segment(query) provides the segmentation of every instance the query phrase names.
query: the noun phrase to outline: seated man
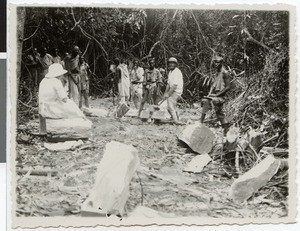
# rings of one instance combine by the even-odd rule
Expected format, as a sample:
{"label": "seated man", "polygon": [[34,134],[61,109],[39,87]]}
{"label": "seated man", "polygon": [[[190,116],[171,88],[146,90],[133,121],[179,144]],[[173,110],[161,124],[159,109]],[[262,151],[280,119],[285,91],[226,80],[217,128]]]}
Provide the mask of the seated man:
{"label": "seated man", "polygon": [[200,120],[201,123],[203,123],[207,112],[212,109],[211,108],[212,104],[213,105],[215,110],[217,119],[219,120],[224,130],[224,135],[226,135],[229,127],[228,123],[225,117],[225,114],[223,110],[223,106],[226,100],[226,94],[230,89],[230,77],[228,73],[226,71],[223,66],[223,58],[218,56],[213,59],[213,66],[215,67],[216,71],[216,77],[212,84],[209,94],[202,100],[202,112]]}
{"label": "seated man", "polygon": [[61,64],[55,63],[49,66],[49,72],[45,76],[45,77],[41,82],[39,86],[39,107],[40,129],[40,135],[47,135],[46,124],[46,118],[57,119],[82,118],[86,118],[84,115],[78,107],[73,101],[69,99],[65,90],[63,87],[61,79],[63,78],[64,74],[66,74],[68,70],[64,70]]}

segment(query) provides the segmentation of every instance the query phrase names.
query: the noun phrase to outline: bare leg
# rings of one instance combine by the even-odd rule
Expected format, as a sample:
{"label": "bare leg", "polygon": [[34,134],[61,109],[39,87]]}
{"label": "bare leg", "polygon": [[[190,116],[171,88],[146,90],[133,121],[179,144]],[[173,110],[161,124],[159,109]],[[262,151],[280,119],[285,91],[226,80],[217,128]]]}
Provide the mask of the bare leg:
{"label": "bare leg", "polygon": [[174,94],[172,95],[167,99],[168,109],[169,112],[171,116],[175,123],[179,121],[176,110],[177,98],[179,97],[175,94]]}
{"label": "bare leg", "polygon": [[88,94],[87,90],[85,90],[84,93],[85,107],[89,108]]}
{"label": "bare leg", "polygon": [[145,89],[144,95],[140,104],[139,113],[138,111],[138,115],[139,117],[144,107],[144,105],[148,96],[149,92],[149,90],[147,89]]}
{"label": "bare leg", "polygon": [[202,102],[202,111],[200,119],[200,123],[203,123],[206,116],[206,114],[210,109],[211,111],[211,100],[207,99],[203,99]]}

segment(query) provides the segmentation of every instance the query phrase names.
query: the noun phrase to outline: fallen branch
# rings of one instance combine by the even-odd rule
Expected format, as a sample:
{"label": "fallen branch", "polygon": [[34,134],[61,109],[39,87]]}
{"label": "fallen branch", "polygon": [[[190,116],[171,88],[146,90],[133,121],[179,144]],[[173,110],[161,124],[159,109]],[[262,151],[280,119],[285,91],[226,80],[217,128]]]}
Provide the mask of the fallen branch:
{"label": "fallen branch", "polygon": [[254,39],[253,37],[249,32],[247,28],[244,28],[243,30],[248,37],[247,40],[248,41],[252,42],[264,48],[269,51],[272,50],[272,49],[268,47],[268,46],[263,43],[258,41],[259,40]]}
{"label": "fallen branch", "polygon": [[[45,169],[17,169],[17,174],[27,174],[30,170],[30,175],[44,176],[48,176],[49,174],[53,176],[56,176],[58,174],[58,170],[50,169],[45,170]],[[28,174],[27,177],[29,176]]]}
{"label": "fallen branch", "polygon": [[139,181],[141,189],[141,205],[143,205],[143,197],[144,199],[143,187],[140,176],[139,177],[138,172],[136,172],[136,174],[139,179]]}

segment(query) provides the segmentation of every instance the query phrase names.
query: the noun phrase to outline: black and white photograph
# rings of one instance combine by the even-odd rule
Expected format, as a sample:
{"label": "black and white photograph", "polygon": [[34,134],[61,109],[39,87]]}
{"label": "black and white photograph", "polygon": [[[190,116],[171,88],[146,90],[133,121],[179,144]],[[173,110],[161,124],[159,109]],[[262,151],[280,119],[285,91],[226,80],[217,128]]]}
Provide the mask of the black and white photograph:
{"label": "black and white photograph", "polygon": [[295,8],[290,5],[220,5],[169,6],[75,5],[10,5],[9,46],[8,54],[11,107],[11,123],[10,154],[12,214],[13,226],[31,228],[40,227],[112,225],[116,226],[141,225],[211,225],[216,224],[287,223],[294,222],[296,217],[295,87]]}

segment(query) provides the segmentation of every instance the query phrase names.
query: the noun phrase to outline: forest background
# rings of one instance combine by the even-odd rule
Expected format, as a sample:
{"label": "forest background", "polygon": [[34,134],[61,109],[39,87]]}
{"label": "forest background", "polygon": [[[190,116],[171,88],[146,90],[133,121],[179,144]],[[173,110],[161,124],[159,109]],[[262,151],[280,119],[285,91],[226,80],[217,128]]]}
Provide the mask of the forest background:
{"label": "forest background", "polygon": [[166,68],[168,58],[172,56],[178,59],[180,68],[184,76],[184,90],[181,101],[181,107],[185,109],[200,101],[208,92],[214,76],[211,67],[212,58],[216,55],[224,56],[225,67],[231,76],[232,89],[229,94],[229,100],[225,108],[230,122],[238,124],[242,129],[248,129],[250,125],[255,128],[263,128],[267,133],[267,137],[278,136],[273,145],[277,147],[287,147],[288,143],[289,83],[289,11],[206,10],[102,8],[54,8],[20,7],[18,11],[18,37],[19,63],[17,72],[18,76],[18,117],[20,122],[33,117],[37,112],[37,95],[32,86],[32,79],[24,58],[35,48],[47,47],[50,54],[53,54],[54,48],[59,48],[61,57],[75,45],[79,46],[91,68],[92,73],[90,77],[90,95],[97,97],[109,97],[113,94],[109,67],[112,60],[116,57],[121,57],[130,61],[136,58],[142,61],[146,65],[148,59],[154,56],[158,68]]}

